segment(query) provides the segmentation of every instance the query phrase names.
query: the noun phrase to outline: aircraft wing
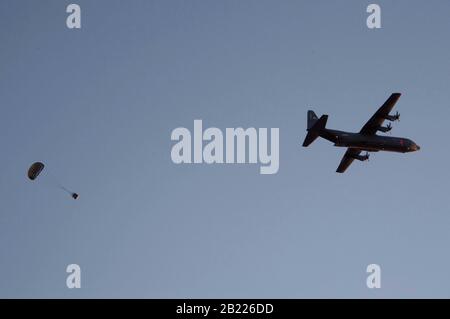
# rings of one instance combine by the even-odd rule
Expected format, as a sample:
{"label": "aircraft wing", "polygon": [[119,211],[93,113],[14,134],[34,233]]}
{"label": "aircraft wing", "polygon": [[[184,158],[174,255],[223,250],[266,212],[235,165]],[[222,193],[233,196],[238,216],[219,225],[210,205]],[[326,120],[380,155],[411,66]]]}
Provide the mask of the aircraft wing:
{"label": "aircraft wing", "polygon": [[355,158],[354,157],[359,155],[361,152],[361,150],[350,148],[348,148],[341,161],[339,166],[336,171],[336,172],[341,173],[345,172],[345,171],[351,164]]}
{"label": "aircraft wing", "polygon": [[386,101],[369,120],[363,127],[360,132],[361,134],[368,135],[372,135],[376,133],[378,129],[378,127],[382,125],[386,117],[390,112],[402,94],[398,93],[393,93]]}

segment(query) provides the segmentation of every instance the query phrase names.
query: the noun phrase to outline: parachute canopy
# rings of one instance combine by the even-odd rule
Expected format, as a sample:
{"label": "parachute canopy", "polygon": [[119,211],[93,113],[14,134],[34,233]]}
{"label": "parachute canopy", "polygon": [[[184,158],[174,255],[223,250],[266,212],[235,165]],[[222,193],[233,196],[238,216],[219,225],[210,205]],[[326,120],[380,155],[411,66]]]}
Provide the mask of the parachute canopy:
{"label": "parachute canopy", "polygon": [[39,162],[34,162],[30,167],[28,171],[28,178],[31,180],[35,180],[39,175],[41,173],[45,166],[43,163]]}
{"label": "parachute canopy", "polygon": [[[30,180],[34,181],[40,174],[44,168],[46,166],[41,162],[34,162],[30,167],[27,175]],[[58,188],[70,194],[73,199],[77,199],[79,196],[78,194],[70,191],[62,185],[59,183],[57,183]]]}

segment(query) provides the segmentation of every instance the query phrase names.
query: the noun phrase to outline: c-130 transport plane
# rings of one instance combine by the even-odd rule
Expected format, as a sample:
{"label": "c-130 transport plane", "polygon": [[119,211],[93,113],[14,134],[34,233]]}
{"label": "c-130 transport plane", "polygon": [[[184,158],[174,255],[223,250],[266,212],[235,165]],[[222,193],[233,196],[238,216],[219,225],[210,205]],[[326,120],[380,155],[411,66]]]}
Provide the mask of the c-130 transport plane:
{"label": "c-130 transport plane", "polygon": [[[391,121],[398,121],[400,117],[399,113],[392,115],[389,114],[400,97],[401,93],[393,93],[361,129],[359,133],[354,133],[335,130],[325,128],[328,117],[328,115],[322,115],[319,119],[312,110],[308,110],[307,129],[307,135],[303,143],[304,148],[308,146],[319,136],[334,143],[334,146],[343,147],[347,147],[347,151],[344,155],[336,172],[343,173],[351,164],[356,159],[361,161],[365,161],[369,159],[369,152],[387,151],[404,153],[417,151],[421,149],[416,143],[411,140],[406,138],[382,136],[375,134],[379,131],[384,132],[388,132],[392,129],[391,122],[386,126],[381,126],[385,120]],[[365,155],[361,155],[362,151],[366,151]]]}

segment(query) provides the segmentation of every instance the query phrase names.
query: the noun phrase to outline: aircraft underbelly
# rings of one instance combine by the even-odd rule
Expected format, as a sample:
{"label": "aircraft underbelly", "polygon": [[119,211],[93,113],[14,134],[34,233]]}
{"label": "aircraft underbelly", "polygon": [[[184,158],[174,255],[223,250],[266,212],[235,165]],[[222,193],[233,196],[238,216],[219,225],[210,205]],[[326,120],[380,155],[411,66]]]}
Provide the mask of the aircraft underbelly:
{"label": "aircraft underbelly", "polygon": [[404,147],[400,145],[394,141],[377,139],[342,139],[335,144],[338,146],[364,150],[371,151],[384,151],[401,152],[405,152]]}

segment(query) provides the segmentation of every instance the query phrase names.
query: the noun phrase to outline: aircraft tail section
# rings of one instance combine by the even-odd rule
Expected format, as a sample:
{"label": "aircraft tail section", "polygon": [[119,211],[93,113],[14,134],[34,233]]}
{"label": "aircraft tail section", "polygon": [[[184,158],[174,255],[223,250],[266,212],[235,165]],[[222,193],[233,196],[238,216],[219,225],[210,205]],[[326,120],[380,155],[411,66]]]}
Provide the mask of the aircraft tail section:
{"label": "aircraft tail section", "polygon": [[329,115],[322,115],[319,119],[315,113],[311,110],[309,110],[308,113],[307,130],[308,132],[303,143],[303,146],[306,147],[308,146],[317,139],[325,128],[327,122],[328,116]]}
{"label": "aircraft tail section", "polygon": [[307,129],[309,130],[318,120],[318,118],[314,111],[310,110],[309,110],[307,114]]}

